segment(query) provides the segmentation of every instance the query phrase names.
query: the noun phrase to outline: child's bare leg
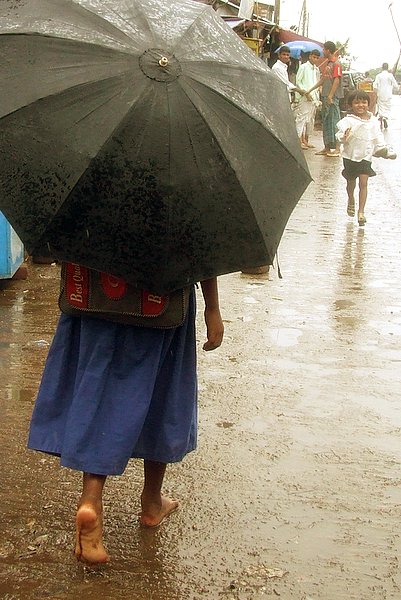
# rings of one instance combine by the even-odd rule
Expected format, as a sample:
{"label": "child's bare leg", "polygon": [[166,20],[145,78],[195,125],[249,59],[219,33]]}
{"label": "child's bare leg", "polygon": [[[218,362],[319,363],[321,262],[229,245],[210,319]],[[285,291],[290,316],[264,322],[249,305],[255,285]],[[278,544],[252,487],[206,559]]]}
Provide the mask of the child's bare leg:
{"label": "child's bare leg", "polygon": [[163,463],[146,460],[144,462],[144,485],[141,497],[141,502],[142,510],[140,516],[140,521],[141,525],[149,527],[154,527],[158,525],[172,512],[178,508],[178,501],[162,495],[161,491],[167,464]]}
{"label": "child's bare leg", "polygon": [[352,217],[355,215],[355,204],[354,193],[356,185],[356,180],[347,180],[346,190],[347,190],[348,199],[347,210],[347,214]]}
{"label": "child's bare leg", "polygon": [[83,473],[83,491],[78,506],[76,517],[76,540],[75,555],[78,560],[92,564],[104,563],[109,561],[109,556],[103,545],[102,538],[103,527],[102,514],[103,510],[102,503],[102,498],[103,488],[106,480],[106,476]]}
{"label": "child's bare leg", "polygon": [[365,222],[364,210],[366,205],[368,186],[368,175],[362,174],[359,177],[359,198],[358,217],[358,221],[362,221]]}

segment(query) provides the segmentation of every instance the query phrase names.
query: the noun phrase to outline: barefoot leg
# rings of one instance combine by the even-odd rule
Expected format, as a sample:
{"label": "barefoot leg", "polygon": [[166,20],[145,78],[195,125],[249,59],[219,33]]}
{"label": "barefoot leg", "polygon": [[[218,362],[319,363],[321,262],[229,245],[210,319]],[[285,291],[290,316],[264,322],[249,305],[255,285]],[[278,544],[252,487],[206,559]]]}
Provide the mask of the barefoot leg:
{"label": "barefoot leg", "polygon": [[348,198],[347,209],[347,214],[352,217],[355,215],[355,204],[354,193],[356,185],[356,180],[347,180],[347,186],[346,186]]}
{"label": "barefoot leg", "polygon": [[359,176],[359,196],[358,219],[359,222],[365,222],[366,220],[364,214],[365,207],[367,198],[368,188],[368,175],[363,174]]}
{"label": "barefoot leg", "polygon": [[103,545],[102,538],[103,523],[102,520],[102,493],[106,477],[85,473],[83,477],[83,490],[76,514],[76,538],[75,555],[78,560],[91,564],[95,564],[104,563],[109,561],[109,556]]}
{"label": "barefoot leg", "polygon": [[152,461],[144,460],[144,473],[145,479],[144,486],[141,497],[141,502],[142,510],[140,516],[140,524],[146,527],[156,527],[169,515],[178,508],[178,501],[162,495],[161,490],[166,469],[166,464]]}

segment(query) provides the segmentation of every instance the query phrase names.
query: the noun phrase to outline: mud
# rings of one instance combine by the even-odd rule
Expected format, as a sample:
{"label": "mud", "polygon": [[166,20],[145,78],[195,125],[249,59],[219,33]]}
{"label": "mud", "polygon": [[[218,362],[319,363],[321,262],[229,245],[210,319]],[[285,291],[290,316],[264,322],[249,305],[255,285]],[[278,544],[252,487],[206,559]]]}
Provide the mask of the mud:
{"label": "mud", "polygon": [[[315,156],[310,149],[306,154],[314,180],[291,217],[278,255],[283,278],[279,280],[276,266],[268,276],[227,275],[221,278],[221,299],[226,329],[225,345],[214,353],[201,353],[204,331],[199,313],[200,434],[198,451],[169,469],[165,490],[181,500],[181,509],[156,531],[143,531],[136,523],[142,479],[140,462],[132,462],[123,477],[108,481],[105,499],[105,541],[114,561],[104,568],[86,569],[73,560],[73,518],[80,485],[80,475],[58,467],[58,459],[25,450],[29,419],[41,372],[57,319],[58,266],[30,265],[29,280],[0,284],[0,441],[1,445],[0,596],[2,600],[64,599],[245,600],[281,597],[286,600],[396,599],[401,597],[399,516],[401,498],[400,447],[401,279],[399,234],[401,227],[399,161],[376,160],[377,177],[371,180],[364,229],[346,215],[346,199],[339,160]],[[401,102],[396,96],[387,137],[400,154]],[[320,147],[320,133],[313,140]]]}

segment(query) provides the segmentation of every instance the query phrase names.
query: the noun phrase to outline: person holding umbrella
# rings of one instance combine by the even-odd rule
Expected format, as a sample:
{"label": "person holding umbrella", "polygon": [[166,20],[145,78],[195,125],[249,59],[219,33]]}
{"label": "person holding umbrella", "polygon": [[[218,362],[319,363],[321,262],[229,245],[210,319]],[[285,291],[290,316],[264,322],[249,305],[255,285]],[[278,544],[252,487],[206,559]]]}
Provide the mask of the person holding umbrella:
{"label": "person holding umbrella", "polygon": [[[102,542],[102,495],[107,476],[122,474],[130,458],[139,458],[144,460],[144,482],[141,498],[140,524],[145,527],[156,527],[172,512],[178,508],[178,501],[162,495],[162,485],[168,463],[181,461],[185,455],[196,448],[197,412],[195,313],[195,294],[192,288],[188,311],[182,325],[172,329],[133,326],[92,317],[61,315],[47,360],[32,417],[28,444],[29,448],[60,456],[61,465],[83,472],[83,486],[76,515],[76,534],[75,555],[78,560],[92,564],[108,562],[110,558]],[[220,313],[216,277],[200,282],[206,307],[204,313],[207,330],[207,340],[202,347],[206,352],[220,347],[224,329]]]}
{"label": "person holding umbrella", "polygon": [[297,40],[295,41],[286,42],[286,46],[290,49],[291,54],[291,58],[300,59],[302,54],[307,54],[314,50],[317,50],[321,56],[321,53],[322,44],[317,43],[312,41],[304,40]]}
{"label": "person holding umbrella", "polygon": [[[319,93],[316,88],[309,96],[296,96],[297,102],[294,109],[294,113],[297,131],[303,149],[313,148],[314,146],[308,143],[306,130],[309,125],[313,129],[314,119],[317,107],[320,103],[319,98]],[[320,75],[317,63],[321,55],[319,50],[315,49],[309,53],[308,61],[300,65],[296,77],[296,82],[297,86],[304,89],[308,89],[314,87],[320,78]]]}
{"label": "person holding umbrella", "polygon": [[206,351],[219,347],[224,336],[215,277],[253,265],[271,264],[290,214],[311,180],[296,134],[285,88],[262,61],[247,50],[244,44],[210,7],[190,0],[109,0],[102,2],[51,0],[0,3],[0,39],[5,60],[0,61],[2,100],[0,104],[2,175],[0,183],[0,207],[31,253],[45,245],[58,260],[76,267],[74,301],[83,302],[81,271],[105,272],[139,290],[151,290],[155,297],[192,287],[185,319],[170,329],[143,327],[87,316],[61,316],[45,368],[31,423],[28,447],[59,456],[63,465],[83,472],[83,488],[76,516],[76,558],[92,563],[109,561],[102,539],[102,495],[107,476],[121,474],[131,457],[143,458],[145,475],[140,522],[142,526],[156,526],[177,507],[177,501],[163,496],[161,490],[167,464],[180,460],[196,446],[195,282],[202,281],[207,331]]}

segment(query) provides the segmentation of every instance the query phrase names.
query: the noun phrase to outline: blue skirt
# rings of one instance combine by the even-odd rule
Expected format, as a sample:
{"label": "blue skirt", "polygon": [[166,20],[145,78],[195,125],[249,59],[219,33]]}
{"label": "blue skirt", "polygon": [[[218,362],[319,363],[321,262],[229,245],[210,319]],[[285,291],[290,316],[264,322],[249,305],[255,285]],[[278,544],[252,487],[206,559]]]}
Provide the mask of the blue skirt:
{"label": "blue skirt", "polygon": [[29,448],[60,456],[62,466],[90,473],[104,475],[119,475],[123,472],[130,458],[139,458],[166,463],[177,462],[196,447],[197,429],[197,401],[195,315],[195,294],[192,292],[188,313],[183,325],[175,329],[163,330],[123,325],[83,316],[77,317],[61,316],[47,360],[32,417],[28,444]]}

